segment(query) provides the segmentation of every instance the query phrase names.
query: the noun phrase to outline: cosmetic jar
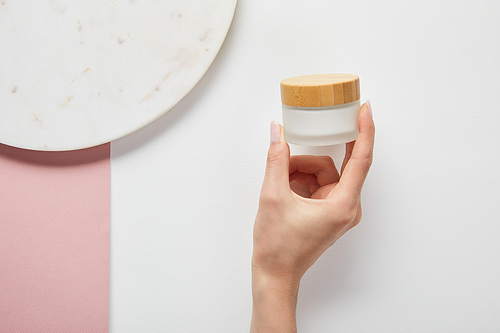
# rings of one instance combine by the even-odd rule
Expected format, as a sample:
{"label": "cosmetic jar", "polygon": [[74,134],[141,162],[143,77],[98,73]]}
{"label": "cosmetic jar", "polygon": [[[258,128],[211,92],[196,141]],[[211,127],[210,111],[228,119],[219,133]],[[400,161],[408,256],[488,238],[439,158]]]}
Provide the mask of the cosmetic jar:
{"label": "cosmetic jar", "polygon": [[360,107],[360,94],[359,77],[351,74],[314,74],[289,78],[281,81],[281,96],[285,139],[290,143],[307,146],[322,146],[340,144],[355,140],[358,133],[358,119]]}

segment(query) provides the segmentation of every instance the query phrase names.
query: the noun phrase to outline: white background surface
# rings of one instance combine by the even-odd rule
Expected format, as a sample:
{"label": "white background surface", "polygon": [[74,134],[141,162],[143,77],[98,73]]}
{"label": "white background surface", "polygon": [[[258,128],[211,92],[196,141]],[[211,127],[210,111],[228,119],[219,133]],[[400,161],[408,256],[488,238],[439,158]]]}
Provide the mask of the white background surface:
{"label": "white background surface", "polygon": [[[499,152],[500,2],[495,0],[353,1],[289,1],[240,0],[230,33],[216,61],[195,89],[176,107],[153,124],[112,144],[111,332],[248,332],[251,313],[250,261],[252,248],[252,230],[264,168],[270,120],[281,120],[279,81],[286,77],[311,73],[344,72],[360,75],[362,99],[371,98],[377,129],[375,159],[363,192],[363,222],[337,242],[303,278],[299,299],[298,326],[301,332],[498,332],[500,328],[500,273]],[[338,149],[301,149],[302,153],[339,153]]]}

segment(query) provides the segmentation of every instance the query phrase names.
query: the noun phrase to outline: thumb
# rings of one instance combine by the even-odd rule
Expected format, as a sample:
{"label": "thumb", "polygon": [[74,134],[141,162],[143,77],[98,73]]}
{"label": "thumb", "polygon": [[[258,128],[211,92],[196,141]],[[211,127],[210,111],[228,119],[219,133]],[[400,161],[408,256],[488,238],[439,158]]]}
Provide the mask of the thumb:
{"label": "thumb", "polygon": [[267,157],[267,162],[263,187],[263,190],[273,192],[278,191],[289,190],[289,176],[290,154],[289,147],[285,140],[283,127],[278,122],[271,122],[271,141]]}

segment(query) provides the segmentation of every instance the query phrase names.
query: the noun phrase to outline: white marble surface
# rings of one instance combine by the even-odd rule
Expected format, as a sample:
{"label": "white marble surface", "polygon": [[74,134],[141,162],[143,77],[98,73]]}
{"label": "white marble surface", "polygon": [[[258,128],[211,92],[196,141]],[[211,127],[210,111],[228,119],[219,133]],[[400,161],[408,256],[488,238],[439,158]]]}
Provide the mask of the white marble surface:
{"label": "white marble surface", "polygon": [[237,0],[174,0],[152,1],[144,0],[78,1],[46,0],[40,1],[18,0],[1,0],[0,8],[0,142],[17,147],[39,150],[70,150],[88,147],[111,141],[130,133],[148,124],[170,109],[186,95],[205,73],[220,49],[231,23]]}

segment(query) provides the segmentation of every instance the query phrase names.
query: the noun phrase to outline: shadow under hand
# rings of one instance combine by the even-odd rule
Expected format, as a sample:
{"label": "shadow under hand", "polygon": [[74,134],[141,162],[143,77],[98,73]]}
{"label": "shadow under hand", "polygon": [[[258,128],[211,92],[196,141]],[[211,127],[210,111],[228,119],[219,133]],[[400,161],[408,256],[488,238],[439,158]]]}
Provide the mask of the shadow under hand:
{"label": "shadow under hand", "polygon": [[342,309],[336,307],[346,303],[346,299],[352,301],[361,292],[358,285],[360,273],[362,269],[361,251],[356,241],[349,240],[342,238],[344,237],[349,238],[351,230],[322,255],[318,261],[306,272],[301,282],[300,296],[300,301],[298,305],[298,314],[302,319],[303,322],[314,322],[327,311],[328,313],[342,316]]}

